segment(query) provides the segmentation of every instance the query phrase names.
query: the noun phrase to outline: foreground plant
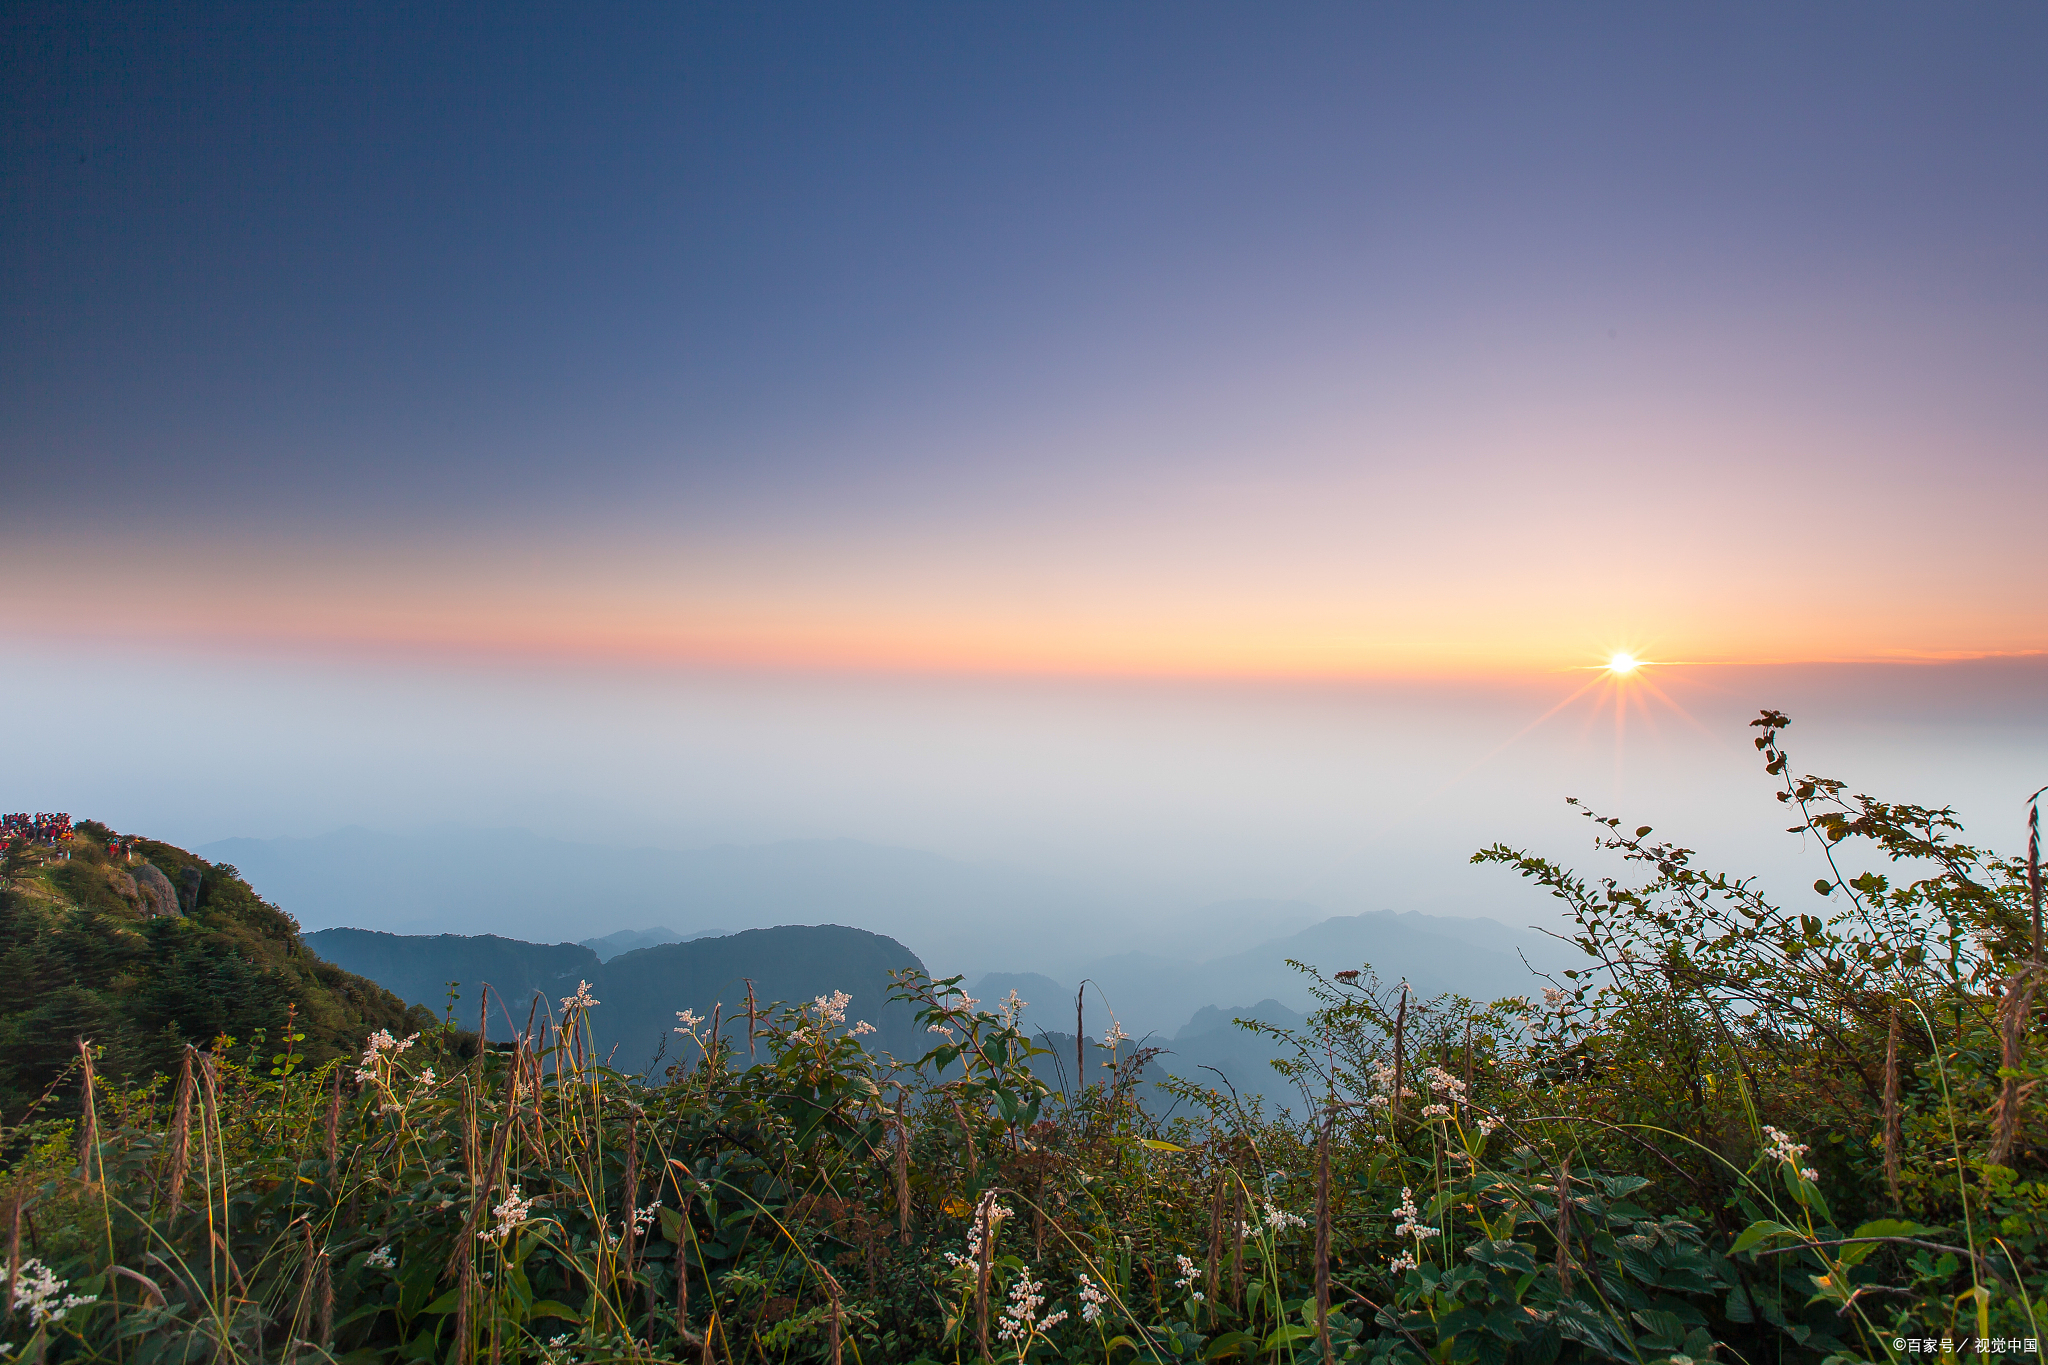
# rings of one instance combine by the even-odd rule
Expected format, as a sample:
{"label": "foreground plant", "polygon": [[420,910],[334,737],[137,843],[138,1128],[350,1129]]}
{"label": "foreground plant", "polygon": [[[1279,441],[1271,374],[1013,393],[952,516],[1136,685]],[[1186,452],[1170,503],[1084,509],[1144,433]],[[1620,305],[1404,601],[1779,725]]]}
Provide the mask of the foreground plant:
{"label": "foreground plant", "polygon": [[1758,744],[1781,801],[1829,858],[1815,911],[1784,910],[1752,880],[1703,869],[1696,852],[1591,815],[1621,874],[1588,877],[1526,851],[1482,850],[1565,902],[1585,962],[1527,1000],[1422,999],[1360,967],[1306,973],[1320,1006],[1292,1040],[1301,1108],[1273,1116],[1219,1088],[1169,1080],[1170,1120],[1139,1101],[1146,1050],[1112,1024],[1100,1080],[1049,1086],[1015,998],[987,1011],[954,980],[899,979],[931,1048],[910,1060],[870,1051],[861,1003],[838,991],[721,1020],[677,1012],[689,1055],[654,1084],[604,1066],[603,1004],[584,983],[507,1045],[482,1048],[452,1025],[366,1029],[354,1054],[307,1063],[295,1010],[280,1010],[282,1051],[223,1037],[177,1050],[165,1075],[108,1079],[106,1050],[80,1046],[61,1082],[6,1130],[6,1359],[138,1361],[929,1361],[1509,1363],[1901,1360],[1925,1341],[2040,1356],[2036,1305],[2048,1288],[2048,1151],[2042,1144],[2034,869],[1965,844],[1951,812],[1851,796],[1840,782],[1788,776],[1781,715],[1763,715]]}

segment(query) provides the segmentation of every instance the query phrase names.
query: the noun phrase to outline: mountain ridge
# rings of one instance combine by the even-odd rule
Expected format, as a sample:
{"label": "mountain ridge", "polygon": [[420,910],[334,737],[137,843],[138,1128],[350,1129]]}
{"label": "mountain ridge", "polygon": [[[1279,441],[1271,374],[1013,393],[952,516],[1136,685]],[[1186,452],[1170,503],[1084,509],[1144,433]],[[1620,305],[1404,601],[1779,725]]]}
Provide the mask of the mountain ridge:
{"label": "mountain ridge", "polygon": [[916,954],[892,938],[847,925],[774,926],[635,949],[603,961],[582,943],[538,944],[491,935],[402,936],[357,929],[324,929],[307,937],[332,959],[381,982],[416,1006],[439,1007],[455,981],[457,1023],[477,1019],[485,985],[494,998],[484,1015],[488,1038],[500,1042],[524,1030],[530,1012],[546,1023],[559,1012],[559,1000],[587,984],[599,1000],[592,1024],[622,1070],[641,1072],[658,1069],[682,1057],[675,1029],[678,1011],[687,1009],[708,1020],[719,1010],[723,1037],[745,1050],[745,1005],[750,990],[755,1006],[800,1005],[841,990],[853,996],[849,1017],[876,1026],[875,1044],[902,1057],[924,1052],[927,1040],[916,1030],[909,1006],[889,1000],[891,972],[924,969]]}

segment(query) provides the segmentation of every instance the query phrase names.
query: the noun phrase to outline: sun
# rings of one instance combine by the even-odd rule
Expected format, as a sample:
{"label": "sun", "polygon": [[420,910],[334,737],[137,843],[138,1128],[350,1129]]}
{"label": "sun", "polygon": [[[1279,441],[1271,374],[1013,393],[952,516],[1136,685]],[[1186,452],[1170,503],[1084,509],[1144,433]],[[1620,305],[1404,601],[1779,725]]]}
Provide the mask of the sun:
{"label": "sun", "polygon": [[1607,670],[1613,674],[1624,675],[1631,673],[1639,667],[1640,661],[1632,654],[1625,652],[1615,652],[1607,661]]}

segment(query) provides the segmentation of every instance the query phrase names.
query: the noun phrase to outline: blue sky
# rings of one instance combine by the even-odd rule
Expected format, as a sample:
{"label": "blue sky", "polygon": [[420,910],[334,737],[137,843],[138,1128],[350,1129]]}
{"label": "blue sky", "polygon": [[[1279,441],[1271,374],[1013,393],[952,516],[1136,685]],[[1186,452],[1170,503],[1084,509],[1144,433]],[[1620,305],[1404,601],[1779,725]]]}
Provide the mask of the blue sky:
{"label": "blue sky", "polygon": [[[1715,764],[1751,709],[1810,695],[1827,751],[2003,811],[2040,746],[2042,606],[2048,183],[2048,14],[2029,5],[1292,6],[22,6],[0,18],[0,576],[0,682],[40,725],[3,804],[64,805],[199,841],[379,820],[536,821],[567,808],[653,843],[845,835],[1242,894],[1425,895],[1476,832],[1597,773],[1617,792],[1685,805],[1688,764]],[[1574,712],[1472,779],[1482,796],[1395,838],[1386,801],[1519,732],[1617,647],[1658,660],[1671,695],[1665,757]],[[1808,664],[1862,667],[1823,688]]]}

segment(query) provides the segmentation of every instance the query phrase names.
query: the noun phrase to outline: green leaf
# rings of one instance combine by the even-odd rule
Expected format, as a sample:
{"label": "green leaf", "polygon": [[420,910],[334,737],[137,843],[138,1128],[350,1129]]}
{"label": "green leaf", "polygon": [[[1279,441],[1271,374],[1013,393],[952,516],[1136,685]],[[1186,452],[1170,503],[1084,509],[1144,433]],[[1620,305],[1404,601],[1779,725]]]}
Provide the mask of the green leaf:
{"label": "green leaf", "polygon": [[1231,1331],[1220,1335],[1213,1340],[1201,1354],[1203,1360],[1213,1360],[1224,1359],[1240,1353],[1246,1346],[1255,1342],[1256,1338],[1249,1334],[1241,1331]]}
{"label": "green leaf", "polygon": [[1908,1237],[1921,1235],[1936,1230],[1911,1221],[1891,1218],[1884,1218],[1867,1222],[1859,1226],[1849,1235],[1854,1238],[1877,1237]]}
{"label": "green leaf", "polygon": [[553,1317],[580,1324],[584,1321],[582,1313],[558,1301],[549,1299],[536,1302],[532,1309],[534,1317]]}
{"label": "green leaf", "polygon": [[1282,1346],[1313,1337],[1317,1334],[1312,1326],[1289,1324],[1278,1328],[1266,1338],[1261,1347],[1261,1353],[1274,1351]]}
{"label": "green leaf", "polygon": [[1184,1153],[1187,1149],[1167,1142],[1150,1139],[1138,1139],[1141,1146],[1156,1150],[1179,1153]]}
{"label": "green leaf", "polygon": [[1650,1334],[1650,1340],[1657,1350],[1675,1350],[1683,1341],[1685,1334],[1685,1325],[1675,1313],[1658,1310],[1637,1310],[1632,1315]]}
{"label": "green leaf", "polygon": [[1802,1235],[1795,1230],[1775,1221],[1763,1220],[1754,1223],[1736,1238],[1729,1250],[1730,1256],[1749,1250],[1767,1240],[1778,1237],[1798,1238]]}

